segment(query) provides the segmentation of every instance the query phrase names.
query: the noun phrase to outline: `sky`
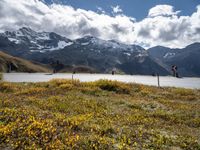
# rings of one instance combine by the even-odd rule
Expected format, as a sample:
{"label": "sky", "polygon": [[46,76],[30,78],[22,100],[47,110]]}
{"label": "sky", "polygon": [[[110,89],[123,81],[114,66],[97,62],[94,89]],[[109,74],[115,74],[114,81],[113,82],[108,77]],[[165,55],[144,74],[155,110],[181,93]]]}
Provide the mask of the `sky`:
{"label": "sky", "polygon": [[128,44],[136,44],[147,48],[159,45],[174,48],[181,48],[186,46],[195,42],[200,42],[200,0],[0,0],[0,32],[17,30],[20,28],[25,26],[37,31],[42,31],[55,32],[71,39],[74,39],[89,35],[92,36],[107,40],[114,40]]}
{"label": "sky", "polygon": [[131,16],[137,19],[137,20],[141,20],[145,18],[148,14],[149,9],[157,5],[163,5],[165,4],[174,6],[177,10],[181,10],[180,16],[181,15],[190,15],[195,11],[196,7],[196,6],[200,4],[200,0],[46,0],[44,1],[48,4],[57,3],[68,5],[74,6],[72,7],[77,8],[81,8],[86,10],[90,10],[97,11],[98,7],[109,13],[112,12],[112,6],[120,6],[120,7],[126,15]]}

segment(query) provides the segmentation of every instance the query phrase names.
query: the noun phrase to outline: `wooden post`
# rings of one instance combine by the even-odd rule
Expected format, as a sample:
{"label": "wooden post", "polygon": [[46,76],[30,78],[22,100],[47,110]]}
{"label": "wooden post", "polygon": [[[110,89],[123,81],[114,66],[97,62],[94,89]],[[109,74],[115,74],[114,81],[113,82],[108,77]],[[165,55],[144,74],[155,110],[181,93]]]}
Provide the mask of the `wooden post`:
{"label": "wooden post", "polygon": [[160,80],[158,72],[157,74],[158,86],[160,89]]}

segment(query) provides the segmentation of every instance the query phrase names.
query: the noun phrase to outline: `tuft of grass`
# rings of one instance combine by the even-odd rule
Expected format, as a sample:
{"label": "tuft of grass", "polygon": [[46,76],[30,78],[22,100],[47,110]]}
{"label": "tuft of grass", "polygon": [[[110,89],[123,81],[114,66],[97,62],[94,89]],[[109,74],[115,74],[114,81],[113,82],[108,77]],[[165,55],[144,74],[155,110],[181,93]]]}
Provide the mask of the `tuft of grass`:
{"label": "tuft of grass", "polygon": [[92,149],[181,149],[192,149],[196,150],[200,149],[200,100],[200,95],[199,90],[191,90],[175,88],[158,88],[150,86],[146,86],[137,84],[128,84],[115,81],[101,80],[94,82],[83,83],[77,80],[59,80],[61,79],[43,83],[18,83],[0,82],[0,149],[81,149],[85,150]]}

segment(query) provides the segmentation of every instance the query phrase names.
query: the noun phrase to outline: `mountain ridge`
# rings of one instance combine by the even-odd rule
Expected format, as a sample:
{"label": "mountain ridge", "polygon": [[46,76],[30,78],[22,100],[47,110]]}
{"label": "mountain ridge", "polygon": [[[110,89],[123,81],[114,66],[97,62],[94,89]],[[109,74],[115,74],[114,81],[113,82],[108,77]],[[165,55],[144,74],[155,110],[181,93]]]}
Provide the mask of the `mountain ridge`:
{"label": "mountain ridge", "polygon": [[[162,75],[171,75],[171,65],[176,63],[179,67],[180,65],[181,73],[184,76],[200,76],[199,72],[191,71],[188,67],[184,68],[180,61],[184,61],[180,57],[192,57],[190,53],[191,46],[187,47],[183,49],[171,49],[166,47],[160,46],[154,47],[147,50],[138,45],[129,45],[113,40],[105,40],[101,39],[91,36],[87,36],[73,40],[67,38],[57,34],[53,32],[36,32],[29,28],[24,27],[16,31],[9,31],[0,34],[0,48],[11,55],[38,62],[42,63],[49,64],[53,61],[57,61],[58,60],[65,65],[76,66],[84,66],[94,68],[98,72],[104,73],[108,73],[113,70],[118,70],[126,74],[138,74],[149,75],[153,74],[158,73]],[[197,49],[196,51],[198,52],[199,43],[195,43],[192,45],[192,49]],[[174,55],[178,56],[179,62],[173,60]],[[183,53],[182,50],[187,51]]]}

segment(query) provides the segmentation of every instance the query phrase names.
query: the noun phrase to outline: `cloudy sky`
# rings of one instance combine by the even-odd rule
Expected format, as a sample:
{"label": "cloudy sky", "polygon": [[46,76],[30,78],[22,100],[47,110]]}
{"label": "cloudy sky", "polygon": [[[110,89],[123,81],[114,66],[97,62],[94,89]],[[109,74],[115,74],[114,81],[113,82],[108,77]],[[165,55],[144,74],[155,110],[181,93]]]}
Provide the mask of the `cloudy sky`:
{"label": "cloudy sky", "polygon": [[3,32],[7,30],[16,30],[24,26],[29,27],[37,31],[52,31],[65,36],[71,39],[79,38],[88,35],[95,36],[99,38],[108,40],[112,39],[129,44],[137,44],[147,48],[159,45],[176,48],[186,47],[185,46],[194,42],[200,42],[200,0],[124,0],[0,0],[0,32]]}

